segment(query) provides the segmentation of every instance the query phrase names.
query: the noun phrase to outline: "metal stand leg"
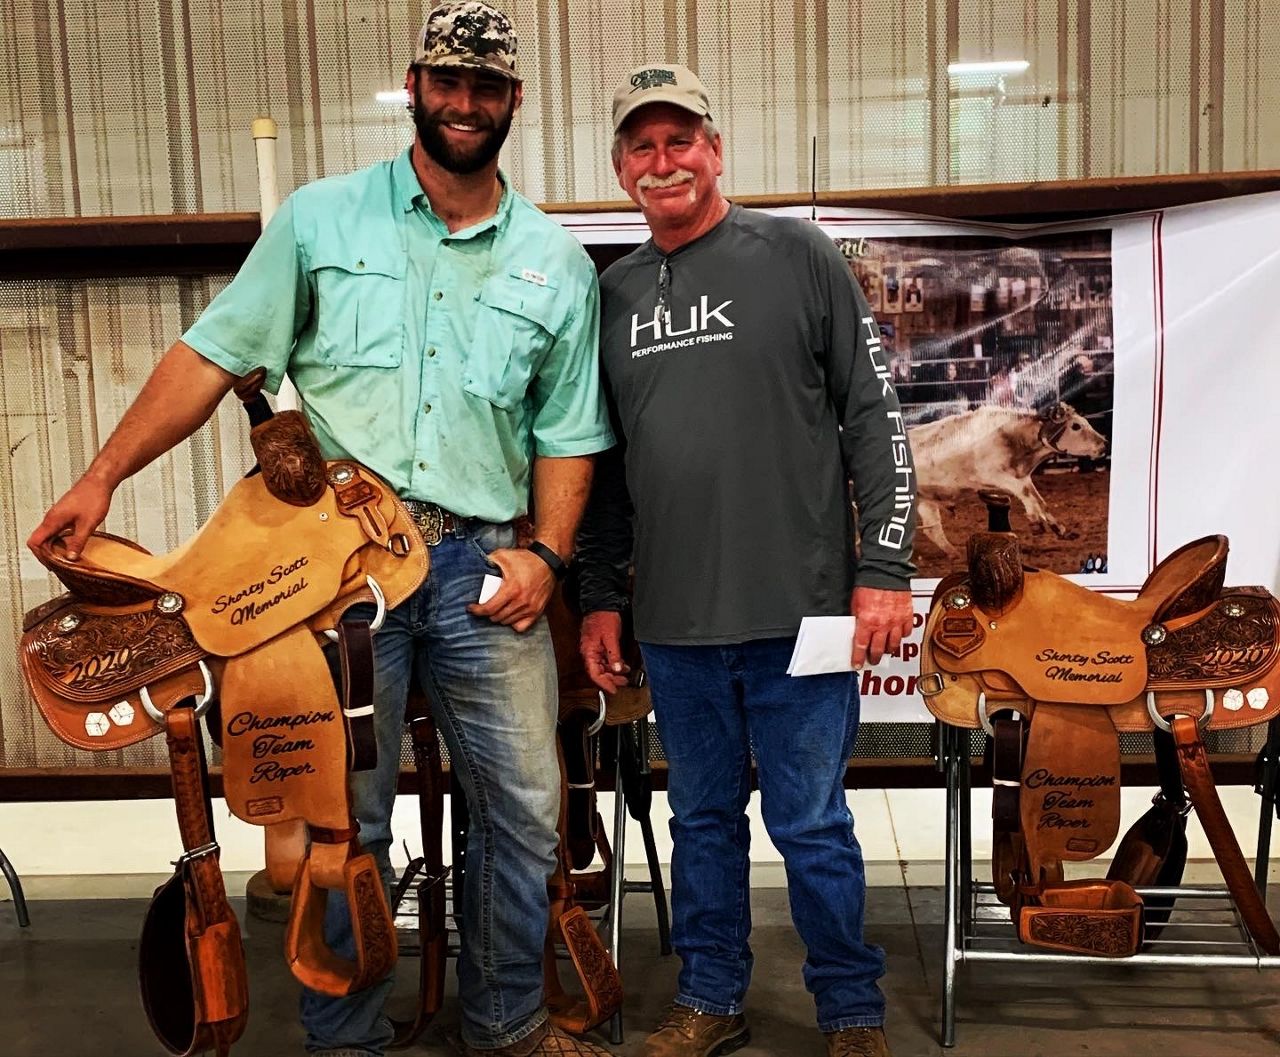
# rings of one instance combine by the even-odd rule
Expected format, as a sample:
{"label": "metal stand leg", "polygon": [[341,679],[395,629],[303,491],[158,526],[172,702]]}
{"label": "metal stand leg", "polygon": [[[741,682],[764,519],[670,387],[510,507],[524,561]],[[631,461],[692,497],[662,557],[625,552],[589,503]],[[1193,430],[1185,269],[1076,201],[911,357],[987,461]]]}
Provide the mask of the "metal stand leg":
{"label": "metal stand leg", "polygon": [[18,874],[5,854],[0,849],[0,871],[7,881],[14,900],[16,916],[20,927],[29,927],[30,921],[26,901]]}
{"label": "metal stand leg", "polygon": [[[609,912],[609,952],[615,966],[619,966],[622,905],[625,889],[625,843],[627,814],[622,773],[622,763],[621,728],[614,728],[614,737],[619,739],[615,756],[615,780],[613,850],[613,872]],[[623,1041],[622,1014],[620,1009],[611,1019],[609,1025],[609,1040],[612,1045],[621,1045]]]}
{"label": "metal stand leg", "polygon": [[658,857],[651,815],[652,802],[650,752],[650,724],[643,718],[630,726],[621,728],[620,737],[633,743],[627,749],[634,748],[638,766],[636,776],[639,789],[624,788],[628,812],[639,824],[644,845],[649,882],[627,886],[627,891],[646,890],[653,894],[661,955],[666,957],[672,953],[668,905],[664,882]]}
{"label": "metal stand leg", "polygon": [[1268,881],[1270,844],[1273,820],[1276,809],[1275,797],[1277,780],[1280,775],[1280,719],[1274,719],[1269,722],[1267,740],[1260,756],[1256,789],[1261,797],[1257,849],[1255,863],[1255,884],[1265,901]]}
{"label": "metal stand leg", "polygon": [[656,846],[651,817],[647,814],[641,817],[640,824],[650,879],[649,884],[654,898],[661,956],[668,956],[672,954],[670,926],[667,900]]}
{"label": "metal stand leg", "polygon": [[958,930],[960,911],[959,863],[961,834],[961,762],[957,734],[964,734],[944,725],[940,742],[943,759],[946,791],[946,844],[944,918],[944,941],[945,951],[941,1042],[944,1047],[955,1046],[956,986],[956,973],[959,955]]}
{"label": "metal stand leg", "polygon": [[972,816],[970,746],[969,732],[965,729],[953,728],[959,779],[959,798],[958,802],[959,824],[959,920],[961,941],[972,932],[974,907],[973,893]]}

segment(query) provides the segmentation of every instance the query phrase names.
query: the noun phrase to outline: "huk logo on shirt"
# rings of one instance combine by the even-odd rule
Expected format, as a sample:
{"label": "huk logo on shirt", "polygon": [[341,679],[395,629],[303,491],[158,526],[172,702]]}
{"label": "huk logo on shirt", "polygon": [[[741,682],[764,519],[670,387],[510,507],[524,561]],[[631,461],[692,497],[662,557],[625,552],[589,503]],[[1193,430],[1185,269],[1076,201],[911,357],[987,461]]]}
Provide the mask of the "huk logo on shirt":
{"label": "huk logo on shirt", "polygon": [[[890,549],[899,550],[905,545],[907,528],[915,522],[915,491],[912,479],[913,469],[909,454],[907,431],[901,411],[888,407],[886,413],[892,428],[890,440],[895,470],[895,482],[893,512],[888,521],[881,526],[877,542]],[[892,394],[891,374],[883,356],[882,341],[874,316],[862,317],[861,323],[866,329],[867,352],[874,374],[882,382],[882,398]]]}
{"label": "huk logo on shirt", "polygon": [[[672,310],[655,307],[649,318],[634,313],[631,320],[630,342],[633,359],[658,352],[712,342],[733,340],[734,322],[724,313],[734,301],[726,300],[712,308],[707,295],[702,295],[697,304],[689,306],[687,319],[682,316],[673,319]],[[655,343],[644,347],[636,347],[642,339]]]}

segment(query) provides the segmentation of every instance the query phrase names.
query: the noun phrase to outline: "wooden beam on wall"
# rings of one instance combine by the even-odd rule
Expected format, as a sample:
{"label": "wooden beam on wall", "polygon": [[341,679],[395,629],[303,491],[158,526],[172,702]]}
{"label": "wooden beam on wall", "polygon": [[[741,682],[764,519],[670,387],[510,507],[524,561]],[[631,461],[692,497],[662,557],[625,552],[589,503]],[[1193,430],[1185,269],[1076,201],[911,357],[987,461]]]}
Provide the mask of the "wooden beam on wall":
{"label": "wooden beam on wall", "polygon": [[[259,221],[256,213],[158,215],[154,216],[47,218],[0,220],[0,279],[192,274],[235,271],[258,236]],[[1172,207],[1226,197],[1280,190],[1280,171],[1192,174],[1031,183],[904,188],[818,193],[819,206],[873,208],[963,220],[1042,223]],[[552,214],[636,211],[629,201],[549,204],[543,207]],[[760,208],[809,205],[807,194],[734,197],[742,205]]]}
{"label": "wooden beam on wall", "polygon": [[0,279],[37,279],[100,276],[140,276],[217,273],[237,270],[258,236],[261,227],[258,213],[227,213],[97,217],[42,218],[0,220]]}

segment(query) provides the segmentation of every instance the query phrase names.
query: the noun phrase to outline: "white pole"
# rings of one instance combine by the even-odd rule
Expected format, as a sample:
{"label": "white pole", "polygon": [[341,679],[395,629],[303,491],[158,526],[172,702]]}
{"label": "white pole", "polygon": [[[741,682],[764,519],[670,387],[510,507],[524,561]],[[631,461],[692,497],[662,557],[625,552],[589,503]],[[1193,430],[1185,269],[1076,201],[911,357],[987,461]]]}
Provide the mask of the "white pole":
{"label": "white pole", "polygon": [[272,118],[256,118],[252,124],[252,134],[255,141],[259,186],[261,221],[264,228],[269,223],[279,204],[278,176],[275,151],[278,132],[277,123]]}
{"label": "white pole", "polygon": [[[290,898],[290,879],[305,850],[305,828],[296,821],[266,827],[264,831],[265,859],[268,867],[254,875],[249,881],[247,893],[252,911],[271,920],[283,920],[271,914],[287,914]],[[255,142],[259,187],[261,225],[264,229],[275,214],[280,201],[276,152],[278,125],[272,118],[262,117],[252,121],[252,135]],[[276,404],[279,410],[298,409],[298,392],[286,377],[282,382]]]}
{"label": "white pole", "polygon": [[[278,129],[276,122],[270,117],[256,118],[252,124],[252,134],[255,141],[259,186],[261,225],[265,228],[277,210],[280,201],[276,152]],[[279,410],[295,409],[299,406],[298,394],[291,382],[286,377],[282,382],[276,403]]]}

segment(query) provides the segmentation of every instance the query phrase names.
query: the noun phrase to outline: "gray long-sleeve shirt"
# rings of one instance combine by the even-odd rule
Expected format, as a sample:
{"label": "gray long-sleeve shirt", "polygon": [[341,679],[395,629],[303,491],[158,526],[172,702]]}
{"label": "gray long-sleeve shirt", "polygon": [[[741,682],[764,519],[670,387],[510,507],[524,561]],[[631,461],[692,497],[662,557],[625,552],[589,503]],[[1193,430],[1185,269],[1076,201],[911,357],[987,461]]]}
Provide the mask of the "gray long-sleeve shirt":
{"label": "gray long-sleeve shirt", "polygon": [[[582,609],[624,609],[634,521],[635,629],[639,641],[674,644],[725,643],[796,634],[802,616],[847,614],[852,585],[907,589],[912,575],[915,477],[904,425],[874,320],[852,272],[827,236],[807,222],[733,208],[711,232],[665,256],[650,241],[610,267],[602,277],[602,365],[623,447],[603,456],[577,548]],[[855,561],[848,481],[853,480],[862,546]]]}

